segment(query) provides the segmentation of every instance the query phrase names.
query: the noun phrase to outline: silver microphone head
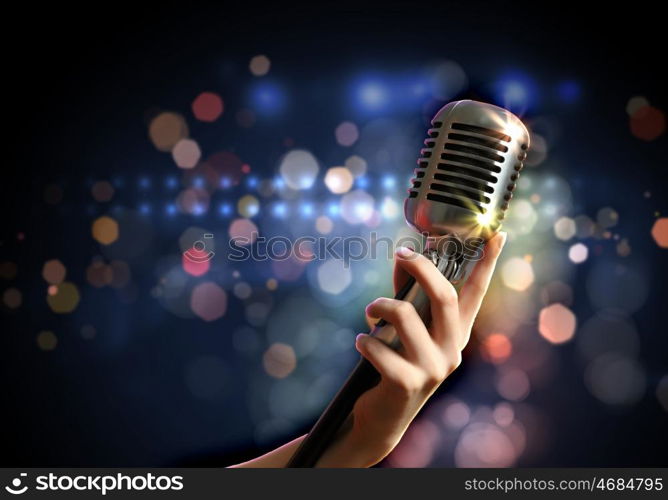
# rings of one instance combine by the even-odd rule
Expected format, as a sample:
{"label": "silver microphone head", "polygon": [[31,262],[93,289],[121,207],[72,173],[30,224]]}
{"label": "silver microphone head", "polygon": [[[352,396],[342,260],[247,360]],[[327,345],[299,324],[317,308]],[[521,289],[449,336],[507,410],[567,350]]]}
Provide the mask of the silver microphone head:
{"label": "silver microphone head", "polygon": [[437,112],[431,122],[432,126],[425,141],[404,207],[404,211],[407,222],[418,231],[436,237],[453,234],[462,237],[476,236],[488,239],[499,229],[512,196],[529,147],[530,140],[528,131],[520,119],[505,109],[490,104],[468,100],[450,102]]}

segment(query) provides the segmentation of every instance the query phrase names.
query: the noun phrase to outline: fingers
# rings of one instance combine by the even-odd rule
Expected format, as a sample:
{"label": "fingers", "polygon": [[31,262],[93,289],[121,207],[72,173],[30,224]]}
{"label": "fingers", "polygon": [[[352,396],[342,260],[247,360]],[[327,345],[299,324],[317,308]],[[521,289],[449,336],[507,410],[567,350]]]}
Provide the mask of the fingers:
{"label": "fingers", "polygon": [[369,335],[360,333],[356,339],[355,346],[362,356],[368,360],[387,382],[394,383],[400,383],[403,377],[411,368],[410,363],[399,354],[380,340]]}
{"label": "fingers", "polygon": [[[480,261],[476,263],[471,275],[465,283],[459,295],[459,308],[462,325],[468,337],[470,330],[477,315],[488,288],[499,256],[506,241],[507,234],[504,232],[500,232],[487,242],[484,249],[484,257]],[[469,340],[466,337],[464,344]]]}
{"label": "fingers", "polygon": [[459,329],[459,310],[457,293],[452,284],[445,278],[431,261],[424,256],[407,248],[403,247],[396,251],[396,265],[415,278],[430,299],[432,319],[432,334],[435,342],[442,347],[446,346]]}
{"label": "fingers", "polygon": [[422,320],[412,304],[408,302],[400,300],[387,298],[378,298],[367,306],[366,311],[367,315],[374,317],[381,318],[392,325],[396,330],[403,346],[409,359],[419,361],[424,360],[428,357],[425,350],[433,347],[433,342]]}

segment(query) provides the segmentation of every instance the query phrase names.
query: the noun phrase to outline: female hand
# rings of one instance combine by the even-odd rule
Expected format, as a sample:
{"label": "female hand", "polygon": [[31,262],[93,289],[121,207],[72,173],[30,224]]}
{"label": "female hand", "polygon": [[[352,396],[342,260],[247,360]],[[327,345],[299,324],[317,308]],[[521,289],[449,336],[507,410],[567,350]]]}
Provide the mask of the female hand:
{"label": "female hand", "polygon": [[395,327],[402,344],[401,351],[394,351],[380,340],[365,334],[357,335],[356,348],[381,374],[380,383],[362,395],[354,406],[351,423],[323,455],[318,463],[319,467],[367,467],[379,462],[395,447],[420,409],[447,376],[457,368],[461,361],[461,352],[468,342],[472,326],[486,292],[499,255],[506,239],[506,233],[499,233],[486,244],[483,258],[479,261],[458,295],[454,288],[427,258],[406,248],[397,249],[394,278],[395,289],[399,288],[409,274],[415,277],[430,299],[432,320],[429,328],[425,325],[410,302],[381,297],[368,305],[366,311],[369,316],[383,319]]}

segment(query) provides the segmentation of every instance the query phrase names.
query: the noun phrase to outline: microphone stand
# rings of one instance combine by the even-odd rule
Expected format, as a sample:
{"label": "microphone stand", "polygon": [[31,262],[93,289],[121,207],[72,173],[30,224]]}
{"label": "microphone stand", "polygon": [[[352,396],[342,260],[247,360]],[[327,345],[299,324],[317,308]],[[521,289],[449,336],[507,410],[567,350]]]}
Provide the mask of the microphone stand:
{"label": "microphone stand", "polygon": [[[365,392],[379,383],[380,375],[370,362],[362,357],[344,384],[319,418],[288,463],[286,467],[295,468],[314,467],[323,453],[332,442],[344,424],[348,425],[352,424],[351,413],[358,398]],[[429,245],[424,253],[448,280],[452,281],[461,276],[463,256],[452,249],[450,244],[441,245],[445,237],[436,240],[436,246]],[[397,292],[394,298],[411,302],[424,322],[428,324],[431,318],[428,298],[412,275],[407,283]],[[398,336],[392,325],[381,319],[369,334],[385,341],[391,348],[398,349],[400,345]]]}

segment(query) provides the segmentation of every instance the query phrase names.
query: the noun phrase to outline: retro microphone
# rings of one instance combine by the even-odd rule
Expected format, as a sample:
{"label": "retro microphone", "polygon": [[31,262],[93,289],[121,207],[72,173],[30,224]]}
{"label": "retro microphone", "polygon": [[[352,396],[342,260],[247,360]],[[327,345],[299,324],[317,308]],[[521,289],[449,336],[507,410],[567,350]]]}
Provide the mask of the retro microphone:
{"label": "retro microphone", "polygon": [[[512,196],[529,147],[529,134],[521,120],[505,109],[490,104],[468,100],[450,102],[437,112],[433,119],[418,160],[414,178],[404,205],[406,222],[419,232],[428,235],[428,243],[424,253],[447,279],[454,283],[461,281],[469,272],[474,262],[447,242],[468,240],[475,241],[478,249],[498,231]],[[289,462],[287,467],[313,467],[349,417],[357,399],[380,381],[380,375],[367,359],[361,358],[354,370],[320,417]],[[429,300],[412,276],[394,298],[411,302],[425,323],[430,321]],[[380,320],[370,334],[382,340],[395,349],[400,346],[398,336],[392,324]]]}

